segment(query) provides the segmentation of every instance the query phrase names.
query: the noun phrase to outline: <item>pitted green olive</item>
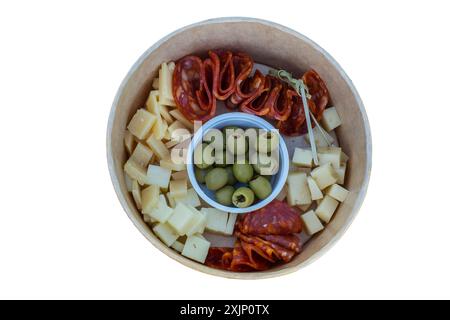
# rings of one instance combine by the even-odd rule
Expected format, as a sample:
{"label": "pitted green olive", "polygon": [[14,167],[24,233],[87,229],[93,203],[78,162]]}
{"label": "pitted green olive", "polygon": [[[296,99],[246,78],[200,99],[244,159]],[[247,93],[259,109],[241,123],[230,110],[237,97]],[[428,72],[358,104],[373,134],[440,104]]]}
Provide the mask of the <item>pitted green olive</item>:
{"label": "pitted green olive", "polygon": [[228,179],[227,184],[230,185],[234,185],[237,181],[233,173],[233,169],[232,166],[228,166],[224,169],[226,169],[228,175]]}
{"label": "pitted green olive", "polygon": [[249,207],[254,201],[254,194],[252,190],[250,188],[246,187],[241,187],[234,191],[234,192],[232,196],[232,203],[237,207],[242,208]]}
{"label": "pitted green olive", "polygon": [[228,180],[228,175],[227,171],[223,168],[213,168],[206,174],[205,178],[205,182],[208,189],[214,191],[219,189],[226,185]]}
{"label": "pitted green olive", "polygon": [[272,192],[272,188],[271,184],[267,179],[262,176],[260,176],[255,179],[249,182],[249,186],[253,191],[258,199],[264,199],[268,197]]}
{"label": "pitted green olive", "polygon": [[234,155],[241,155],[245,154],[248,150],[248,142],[243,129],[236,129],[233,133],[227,136],[226,145],[227,150],[233,154]]}
{"label": "pitted green olive", "polygon": [[205,183],[205,178],[207,174],[210,170],[209,168],[205,169],[201,169],[197,167],[194,168],[194,169],[196,180],[200,183]]}
{"label": "pitted green olive", "polygon": [[253,166],[247,163],[241,164],[239,164],[235,163],[237,164],[233,164],[233,173],[237,181],[244,183],[248,183],[251,179],[253,176]]}
{"label": "pitted green olive", "polygon": [[235,190],[233,186],[228,185],[220,189],[215,193],[216,201],[223,205],[227,206],[231,206],[232,204],[232,196]]}
{"label": "pitted green olive", "polygon": [[277,158],[275,154],[274,154],[270,156],[262,153],[260,154],[256,152],[250,156],[250,163],[252,163],[254,170],[261,175],[273,175],[277,173],[279,168],[279,166]]}

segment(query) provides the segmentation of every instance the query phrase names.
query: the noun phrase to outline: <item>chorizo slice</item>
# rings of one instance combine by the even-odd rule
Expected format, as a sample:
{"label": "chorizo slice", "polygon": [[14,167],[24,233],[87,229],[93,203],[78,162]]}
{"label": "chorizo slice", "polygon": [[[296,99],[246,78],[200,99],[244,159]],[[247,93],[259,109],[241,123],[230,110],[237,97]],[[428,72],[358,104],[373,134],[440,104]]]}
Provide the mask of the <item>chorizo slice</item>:
{"label": "chorizo slice", "polygon": [[269,104],[267,102],[269,98],[271,92],[272,84],[272,79],[267,77],[266,76],[264,86],[260,93],[249,98],[242,102],[239,109],[243,112],[259,116],[263,116],[268,114],[270,110]]}
{"label": "chorizo slice", "polygon": [[225,50],[212,50],[208,53],[213,65],[213,76],[214,74],[213,82],[212,91],[216,99],[223,101],[230,97],[234,93],[235,87],[235,75],[233,59],[233,55],[231,51]]}
{"label": "chorizo slice", "polygon": [[303,81],[308,88],[311,98],[314,103],[313,109],[311,109],[317,120],[320,120],[322,116],[324,110],[328,104],[330,100],[329,92],[324,82],[319,75],[315,70],[311,69],[305,73],[302,77]]}
{"label": "chorizo slice", "polygon": [[287,235],[301,232],[302,228],[299,212],[295,209],[291,207],[286,203],[278,200],[274,200],[266,206],[257,210],[246,214],[238,221],[237,226],[238,230],[243,233],[249,235]]}

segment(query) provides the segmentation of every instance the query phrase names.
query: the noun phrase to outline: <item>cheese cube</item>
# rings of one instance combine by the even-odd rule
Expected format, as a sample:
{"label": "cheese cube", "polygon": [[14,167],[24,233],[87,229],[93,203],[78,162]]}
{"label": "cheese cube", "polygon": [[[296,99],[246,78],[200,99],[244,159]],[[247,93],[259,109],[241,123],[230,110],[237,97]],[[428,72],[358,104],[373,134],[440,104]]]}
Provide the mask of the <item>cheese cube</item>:
{"label": "cheese cube", "polygon": [[339,168],[341,163],[341,148],[337,147],[320,147],[322,148],[318,148],[318,153],[319,165],[322,165],[327,163],[331,163],[334,168]]}
{"label": "cheese cube", "polygon": [[147,223],[151,225],[152,225],[152,227],[158,223],[157,221],[148,215],[147,214],[143,214],[143,220]]}
{"label": "cheese cube", "polygon": [[175,208],[172,214],[168,220],[169,225],[170,225],[176,230],[179,235],[185,235],[192,227],[196,221],[193,211],[187,206],[181,203],[178,203]]}
{"label": "cheese cube", "polygon": [[320,189],[317,185],[315,181],[312,177],[308,176],[307,179],[309,190],[310,188],[311,198],[313,200],[315,200],[323,198],[323,195]]}
{"label": "cheese cube", "polygon": [[139,139],[142,140],[146,138],[149,134],[153,126],[156,121],[156,116],[152,114],[144,109],[139,109],[132,118],[130,122],[127,127],[130,132]]}
{"label": "cheese cube", "polygon": [[[166,160],[162,159],[164,160],[160,160],[160,166],[164,168],[166,168],[173,171],[185,171],[186,169],[186,164],[181,161],[180,161],[176,163],[169,159]],[[178,158],[177,160],[179,160]]]}
{"label": "cheese cube", "polygon": [[174,229],[167,224],[165,223],[158,223],[153,229],[154,232],[160,239],[163,242],[168,246],[172,246],[177,239],[178,235]]}
{"label": "cheese cube", "polygon": [[190,137],[190,132],[179,120],[175,120],[167,129],[168,133],[169,132],[171,140],[174,141],[180,142],[185,140]]}
{"label": "cheese cube", "polygon": [[344,184],[345,180],[345,175],[346,171],[347,163],[343,163],[339,168],[335,168],[335,171],[338,177],[337,183],[340,184]]}
{"label": "cheese cube", "polygon": [[332,107],[325,109],[323,113],[321,122],[324,128],[328,131],[330,131],[336,128],[341,125],[341,120],[339,116],[335,107]]}
{"label": "cheese cube", "polygon": [[341,202],[343,202],[346,198],[348,195],[349,191],[337,184],[334,184],[327,189],[327,194],[333,198]]}
{"label": "cheese cube", "polygon": [[199,198],[196,192],[193,188],[191,188],[187,190],[187,195],[184,197],[182,197],[176,198],[171,195],[173,197],[174,201],[176,204],[181,203],[194,207],[197,207],[201,205],[200,199]]}
{"label": "cheese cube", "polygon": [[289,174],[287,180],[288,188],[288,192],[287,197],[289,205],[293,206],[296,205],[303,205],[312,203],[311,194],[307,182],[307,174],[299,172],[294,172]]}
{"label": "cheese cube", "polygon": [[155,185],[150,185],[150,186],[143,190],[142,190],[141,194],[142,208],[142,212],[149,215],[157,204],[159,200],[159,195],[160,191],[159,186]]}
{"label": "cheese cube", "polygon": [[171,140],[171,138],[169,135],[168,140],[170,140],[166,143],[165,144],[166,148],[170,149],[174,147],[179,144],[179,142],[175,140]]}
{"label": "cheese cube", "polygon": [[154,165],[150,165],[148,166],[147,175],[147,180],[149,184],[152,184],[157,185],[162,188],[167,188],[169,185],[170,180],[171,172],[169,169],[163,168],[159,166]]}
{"label": "cheese cube", "polygon": [[174,242],[171,247],[175,250],[180,253],[182,252],[184,248],[184,244],[177,240],[177,241]]}
{"label": "cheese cube", "polygon": [[182,255],[199,262],[204,263],[208,254],[210,246],[210,242],[201,237],[196,235],[188,237],[183,248]]}
{"label": "cheese cube", "polygon": [[167,205],[167,203],[164,195],[160,193],[159,198],[159,200],[155,208],[152,209],[149,215],[154,219],[159,222],[164,223],[168,220],[173,213],[173,209]]}
{"label": "cheese cube", "polygon": [[162,63],[161,67],[159,71],[159,96],[161,104],[172,106],[175,106],[172,93],[172,78],[173,72],[170,71],[168,67],[167,63]]}
{"label": "cheese cube", "polygon": [[130,154],[133,152],[133,151],[137,143],[132,133],[127,130],[126,129],[124,136],[124,141],[125,147],[129,155]]}
{"label": "cheese cube", "polygon": [[316,209],[316,213],[317,215],[323,222],[328,223],[331,219],[339,203],[339,202],[328,195],[325,195],[321,202]]}
{"label": "cheese cube", "polygon": [[235,225],[237,218],[238,214],[236,213],[229,213],[226,228],[224,233],[227,235],[232,235],[234,231]]}
{"label": "cheese cube", "polygon": [[284,199],[285,199],[287,195],[288,189],[287,185],[284,185],[282,189],[278,195],[277,195],[276,199],[280,201],[284,201]]}
{"label": "cheese cube", "polygon": [[171,208],[175,208],[176,207],[176,203],[174,198],[169,194],[171,193],[166,193],[165,195],[168,201],[169,205]]}
{"label": "cheese cube", "polygon": [[297,207],[301,209],[302,212],[305,212],[311,207],[312,203],[304,205],[298,205]]}
{"label": "cheese cube", "polygon": [[336,172],[332,166],[331,163],[327,163],[316,168],[311,172],[311,176],[313,177],[317,184],[320,189],[322,190],[331,185],[337,182],[338,178],[338,176]]}
{"label": "cheese cube", "polygon": [[[334,141],[333,137],[328,133],[324,131],[323,133],[319,130],[317,126],[313,128],[314,140],[317,148],[318,147],[326,147],[330,144],[327,143],[327,141],[328,139],[328,141],[331,145]],[[311,145],[309,138],[309,134],[306,134],[305,137],[306,142],[310,144]],[[327,139],[327,140],[323,137],[325,135]]]}
{"label": "cheese cube", "polygon": [[131,159],[130,159],[125,163],[124,168],[124,170],[127,175],[133,180],[137,180],[140,185],[148,184],[147,181],[147,174],[145,169],[141,166]]}
{"label": "cheese cube", "polygon": [[295,148],[295,149],[292,161],[293,164],[304,167],[310,167],[312,166],[313,156],[311,150],[303,149],[299,148]]}
{"label": "cheese cube", "polygon": [[150,93],[146,102],[146,109],[150,112],[156,116],[159,116],[160,114],[160,106],[158,102],[159,92],[156,90],[152,90]]}
{"label": "cheese cube", "polygon": [[227,224],[229,216],[230,215],[226,212],[213,208],[202,208],[201,211],[206,217],[207,221],[206,225],[206,229],[211,232],[219,233],[223,234],[227,234]]}
{"label": "cheese cube", "polygon": [[128,174],[125,173],[124,177],[125,183],[127,187],[127,191],[130,192],[132,192],[132,185],[133,179],[130,178]]}
{"label": "cheese cube", "polygon": [[166,133],[168,126],[166,122],[165,122],[158,114],[157,119],[151,131],[152,137],[153,135],[155,139],[162,140],[164,137]]}
{"label": "cheese cube", "polygon": [[138,180],[133,180],[132,183],[132,195],[134,200],[136,204],[137,209],[139,210],[143,209],[142,208],[141,189],[139,183],[136,181]]}
{"label": "cheese cube", "polygon": [[311,210],[305,213],[306,214],[301,215],[301,219],[306,230],[305,230],[308,235],[312,235],[324,229],[324,227],[317,216],[313,210]]}
{"label": "cheese cube", "polygon": [[169,113],[171,116],[177,120],[179,120],[184,126],[190,130],[194,130],[194,126],[192,122],[185,117],[184,116],[178,109],[174,109],[169,112]]}
{"label": "cheese cube", "polygon": [[188,177],[186,169],[185,171],[180,171],[172,173],[172,176],[171,176],[173,180],[181,180],[186,179],[187,181]]}
{"label": "cheese cube", "polygon": [[207,220],[205,216],[193,207],[190,207],[194,214],[194,221],[192,226],[186,233],[187,236],[189,236],[199,233],[197,234],[201,234],[203,233],[207,223]]}
{"label": "cheese cube", "polygon": [[153,134],[146,141],[146,142],[159,159],[169,159],[170,157],[170,152],[161,140],[156,138]]}
{"label": "cheese cube", "polygon": [[168,125],[171,125],[174,121],[173,117],[171,116],[169,112],[169,108],[167,106],[163,105],[159,105],[160,109],[160,114],[165,121],[166,121]]}
{"label": "cheese cube", "polygon": [[147,167],[153,156],[153,152],[146,146],[141,143],[138,143],[132,154],[130,158],[131,159],[144,168]]}
{"label": "cheese cube", "polygon": [[187,196],[187,180],[172,180],[170,183],[170,192],[171,196],[175,198],[175,199],[179,198],[183,198]]}

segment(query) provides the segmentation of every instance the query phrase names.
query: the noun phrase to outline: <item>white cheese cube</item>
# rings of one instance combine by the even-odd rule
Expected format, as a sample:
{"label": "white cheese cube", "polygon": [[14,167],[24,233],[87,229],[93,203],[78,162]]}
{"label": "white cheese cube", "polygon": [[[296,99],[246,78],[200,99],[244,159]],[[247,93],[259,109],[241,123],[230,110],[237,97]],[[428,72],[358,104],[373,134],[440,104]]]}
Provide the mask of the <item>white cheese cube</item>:
{"label": "white cheese cube", "polygon": [[196,235],[188,237],[183,248],[182,255],[198,262],[203,263],[205,262],[210,246],[210,242],[201,237]]}
{"label": "white cheese cube", "polygon": [[199,207],[201,204],[201,202],[196,191],[192,188],[191,188],[187,190],[187,195],[184,197],[182,197],[176,198],[171,195],[174,200],[175,204],[180,203],[194,207]]}
{"label": "white cheese cube", "polygon": [[169,205],[171,208],[175,208],[176,207],[176,203],[174,198],[169,194],[171,193],[167,193],[165,194],[168,201]]}
{"label": "white cheese cube", "polygon": [[164,137],[166,133],[168,126],[168,124],[162,119],[160,115],[158,115],[155,123],[152,128],[151,133],[152,137],[153,135],[155,139],[162,140]]}
{"label": "white cheese cube", "polygon": [[214,208],[202,208],[201,211],[206,217],[207,221],[206,228],[206,230],[217,233],[226,234],[227,232],[228,213]]}
{"label": "white cheese cube", "polygon": [[187,196],[187,180],[172,180],[170,183],[170,188],[169,188],[171,196],[175,198],[175,199],[179,198],[183,198]]}
{"label": "white cheese cube", "polygon": [[172,176],[171,176],[173,180],[181,180],[186,179],[187,181],[188,177],[186,169],[185,171],[180,171],[172,173]]}
{"label": "white cheese cube", "polygon": [[194,130],[194,126],[192,122],[185,117],[184,116],[178,109],[174,109],[169,112],[169,113],[171,116],[177,120],[179,120],[184,126],[190,130]]}
{"label": "white cheese cube", "polygon": [[156,121],[156,116],[144,109],[139,109],[132,118],[130,122],[127,127],[130,132],[139,139],[142,140],[146,138],[149,134],[153,126]]}
{"label": "white cheese cube", "polygon": [[159,96],[161,104],[172,106],[175,106],[172,93],[172,76],[173,72],[170,71],[167,64],[165,62],[161,64],[161,68],[159,71],[159,83],[158,87],[159,91]]}
{"label": "white cheese cube", "polygon": [[178,163],[178,162],[176,163],[169,159],[163,160],[165,159],[161,160],[160,161],[160,165],[161,167],[169,169],[173,171],[184,171],[186,170],[186,166],[185,163],[182,162]]}
{"label": "white cheese cube", "polygon": [[187,237],[195,234],[201,234],[204,232],[207,222],[205,215],[204,215],[194,208],[190,207],[194,214],[194,221],[192,226],[186,233]]}
{"label": "white cheese cube", "polygon": [[334,184],[327,189],[327,194],[333,198],[339,201],[339,202],[343,202],[346,198],[348,195],[349,191],[337,184]]}
{"label": "white cheese cube", "polygon": [[227,235],[232,235],[234,231],[235,225],[237,218],[238,214],[236,213],[230,213],[229,212],[228,219],[225,232],[223,232]]}
{"label": "white cheese cube", "polygon": [[130,159],[131,159],[144,168],[147,167],[153,156],[153,153],[151,149],[141,143],[138,143],[133,152],[131,155]]}
{"label": "white cheese cube", "polygon": [[288,192],[287,197],[289,205],[293,206],[298,205],[303,205],[312,203],[311,194],[307,182],[307,174],[300,172],[294,172],[289,174],[287,180],[288,188]]}
{"label": "white cheese cube", "polygon": [[125,183],[127,187],[127,191],[130,192],[132,192],[132,187],[133,179],[130,178],[128,174],[125,173],[124,177]]}
{"label": "white cheese cube", "polygon": [[339,203],[339,202],[328,195],[325,195],[325,196],[320,203],[316,209],[316,214],[323,222],[328,223],[331,219]]}
{"label": "white cheese cube", "polygon": [[175,121],[169,113],[169,109],[168,107],[164,105],[160,105],[160,113],[162,117],[167,123],[169,125],[170,125]]}
{"label": "white cheese cube", "polygon": [[171,247],[175,250],[180,253],[182,252],[184,248],[184,244],[179,241],[175,241],[172,245]]}
{"label": "white cheese cube", "polygon": [[126,129],[124,136],[124,141],[125,147],[129,155],[130,154],[133,152],[133,151],[137,143],[132,133],[127,130]]}
{"label": "white cheese cube", "polygon": [[135,202],[136,206],[138,210],[142,210],[142,204],[141,193],[141,189],[139,183],[136,181],[138,180],[133,180],[132,183],[132,195]]}
{"label": "white cheese cube", "polygon": [[[313,128],[314,140],[317,148],[318,147],[327,147],[328,145],[327,141],[324,137],[324,134],[328,140],[328,141],[331,145],[334,141],[333,137],[328,133],[324,131],[323,133],[319,130],[317,126]],[[306,134],[305,137],[306,142],[310,144],[311,145],[310,141],[309,140],[309,134]]]}
{"label": "white cheese cube", "polygon": [[334,168],[339,168],[341,163],[341,154],[342,156],[341,148],[337,147],[322,147],[318,149],[318,153],[319,165],[322,165],[327,163],[331,163]]}
{"label": "white cheese cube", "polygon": [[171,171],[165,168],[163,168],[159,166],[154,165],[150,165],[148,166],[147,175],[147,180],[149,184],[152,184],[160,186],[162,188],[168,188],[170,180],[171,175]]}
{"label": "white cheese cube", "polygon": [[167,203],[164,195],[160,193],[159,198],[159,200],[155,208],[153,208],[149,214],[150,216],[159,222],[164,223],[168,220],[173,213],[173,209],[167,205]]}
{"label": "white cheese cube", "polygon": [[293,164],[304,167],[312,167],[313,157],[311,150],[303,149],[299,148],[295,148],[295,149],[292,161]]}
{"label": "white cheese cube", "polygon": [[127,175],[133,180],[137,180],[140,185],[148,184],[147,179],[147,174],[145,168],[144,168],[131,159],[130,159],[125,163],[124,168],[124,170]]}
{"label": "white cheese cube", "polygon": [[158,117],[160,114],[160,106],[158,102],[159,92],[158,90],[152,90],[150,93],[146,102],[146,109],[153,114]]}
{"label": "white cheese cube", "polygon": [[305,213],[306,214],[301,215],[301,219],[306,230],[305,230],[308,235],[312,235],[324,229],[324,227],[317,216],[313,210],[311,210]]}
{"label": "white cheese cube", "polygon": [[159,159],[169,159],[170,157],[170,152],[169,150],[161,140],[162,139],[158,139],[153,135],[151,135],[146,141],[146,142]]}
{"label": "white cheese cube", "polygon": [[341,120],[339,116],[335,107],[332,107],[325,109],[322,116],[321,122],[324,128],[328,131],[330,131],[336,128],[341,125]]}
{"label": "white cheese cube", "polygon": [[347,165],[346,161],[345,163],[341,164],[342,165],[338,168],[335,168],[336,173],[338,177],[337,183],[340,184],[344,184],[345,180],[345,176]]}
{"label": "white cheese cube", "polygon": [[160,238],[160,240],[170,247],[174,244],[178,237],[178,235],[174,229],[167,224],[165,223],[158,223],[153,229],[154,233]]}
{"label": "white cheese cube", "polygon": [[150,185],[150,186],[143,190],[142,190],[141,194],[142,208],[142,212],[149,215],[153,209],[157,206],[159,199],[159,195],[160,191],[159,186],[155,185]]}
{"label": "white cheese cube", "polygon": [[187,206],[181,203],[178,203],[175,208],[172,214],[168,220],[169,225],[170,225],[176,230],[179,235],[185,235],[192,227],[196,221],[193,211]]}
{"label": "white cheese cube", "polygon": [[301,205],[296,206],[301,209],[302,212],[305,212],[311,207],[312,203],[311,204]]}
{"label": "white cheese cube", "polygon": [[312,177],[308,176],[307,179],[308,186],[310,190],[312,200],[315,200],[323,198],[323,195],[320,189],[317,185],[315,181]]}
{"label": "white cheese cube", "polygon": [[316,168],[311,172],[311,176],[313,177],[317,184],[320,189],[322,190],[331,185],[337,182],[338,178],[338,176],[336,172],[332,166],[331,163],[327,163]]}
{"label": "white cheese cube", "polygon": [[152,227],[156,225],[158,222],[154,219],[148,215],[147,214],[143,214],[143,220],[147,223],[151,225]]}

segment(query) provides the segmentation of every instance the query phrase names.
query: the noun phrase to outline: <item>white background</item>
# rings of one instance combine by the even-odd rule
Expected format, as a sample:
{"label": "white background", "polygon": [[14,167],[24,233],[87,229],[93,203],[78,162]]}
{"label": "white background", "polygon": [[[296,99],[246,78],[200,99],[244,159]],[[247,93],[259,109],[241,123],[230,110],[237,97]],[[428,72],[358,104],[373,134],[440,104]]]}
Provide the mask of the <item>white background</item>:
{"label": "white background", "polygon": [[[197,298],[247,299],[374,298],[450,298],[449,130],[450,54],[449,38],[450,22],[446,1],[241,1],[189,1],[2,1],[0,5],[0,126],[1,148],[0,203],[0,298],[143,298],[152,299]],[[184,25],[218,16],[249,16],[271,20],[288,26],[308,36],[328,51],[342,66],[354,82],[366,106],[373,137],[373,169],[367,197],[359,214],[346,234],[328,253],[307,268],[280,278],[250,282],[217,278],[191,270],[173,261],[154,248],[134,227],[120,206],[111,184],[106,161],[105,140],[107,119],[112,101],[119,84],[135,60],[151,45],[165,35]]]}

